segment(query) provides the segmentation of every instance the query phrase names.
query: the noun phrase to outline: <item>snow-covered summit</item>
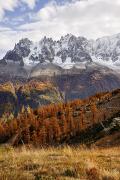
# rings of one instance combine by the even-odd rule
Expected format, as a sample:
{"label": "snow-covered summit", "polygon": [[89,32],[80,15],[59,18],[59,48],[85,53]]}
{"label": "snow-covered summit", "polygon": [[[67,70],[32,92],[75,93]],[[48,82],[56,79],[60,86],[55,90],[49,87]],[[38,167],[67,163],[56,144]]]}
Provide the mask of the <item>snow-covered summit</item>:
{"label": "snow-covered summit", "polygon": [[37,42],[33,42],[26,38],[21,40],[17,43],[12,51],[7,52],[7,53],[3,59],[6,63],[9,61],[15,62],[19,62],[22,66],[26,66],[33,67],[40,63],[52,63],[57,65],[63,68],[64,69],[69,69],[73,67],[83,68],[84,65],[84,67],[88,64],[94,62],[112,68],[119,68],[120,66],[120,34],[115,35],[106,37],[100,38],[95,41],[96,40],[87,40],[86,38],[82,37],[77,37],[71,34],[67,34],[66,36],[62,36],[60,40],[56,41],[55,41],[51,38],[44,37],[44,38]]}

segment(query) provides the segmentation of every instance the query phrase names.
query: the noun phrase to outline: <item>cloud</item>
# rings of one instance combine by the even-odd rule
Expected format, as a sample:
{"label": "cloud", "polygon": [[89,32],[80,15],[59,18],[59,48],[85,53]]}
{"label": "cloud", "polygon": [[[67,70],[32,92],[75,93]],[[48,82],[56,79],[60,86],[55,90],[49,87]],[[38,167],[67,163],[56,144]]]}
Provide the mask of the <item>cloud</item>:
{"label": "cloud", "polygon": [[36,0],[21,0],[22,2],[27,4],[29,7],[29,8],[33,9],[35,6]]}
{"label": "cloud", "polygon": [[71,33],[77,35],[85,36],[89,38],[97,38],[97,37],[119,32],[120,26],[120,10],[119,12],[120,6],[120,1],[118,0],[114,1],[108,0],[81,0],[83,1],[76,0],[72,0],[61,5],[56,3],[54,0],[49,3],[37,13],[32,15],[31,18],[32,16],[34,22],[30,23],[26,23],[18,28],[22,30],[33,31],[33,37],[34,35],[34,31],[39,30],[40,34],[50,36],[55,38],[61,37],[59,36],[64,35],[67,33]]}
{"label": "cloud", "polygon": [[[22,38],[27,37],[34,41],[38,41],[44,36],[53,37],[51,38],[57,39],[66,34],[71,33],[77,36],[84,36],[88,38],[96,38],[104,36],[109,35],[115,34],[120,32],[120,10],[119,12],[120,6],[120,0],[114,0],[116,1],[108,0],[67,0],[62,3],[57,3],[54,1],[50,1],[41,9],[37,12],[32,13],[34,11],[29,12],[29,21],[22,25],[18,25],[14,27],[14,31],[11,27],[9,30],[7,28],[5,33],[3,29],[2,33],[0,30],[1,39],[0,44],[0,49],[5,49],[7,50],[13,47],[15,42]],[[0,12],[0,17],[3,16],[5,10],[14,10],[16,6],[17,8],[19,3],[25,3],[28,7],[32,9],[35,5],[35,0],[0,0]],[[14,24],[18,22],[16,17]],[[1,2],[10,2],[7,4]],[[21,19],[19,16],[19,22]]]}
{"label": "cloud", "polygon": [[5,14],[5,11],[14,11],[15,8],[20,6],[20,4],[26,4],[29,8],[33,9],[37,0],[0,0],[0,19],[1,21]]}
{"label": "cloud", "polygon": [[2,19],[5,13],[5,10],[12,11],[13,11],[13,10],[17,5],[17,0],[5,0],[7,1],[3,0],[0,0],[0,19]]}

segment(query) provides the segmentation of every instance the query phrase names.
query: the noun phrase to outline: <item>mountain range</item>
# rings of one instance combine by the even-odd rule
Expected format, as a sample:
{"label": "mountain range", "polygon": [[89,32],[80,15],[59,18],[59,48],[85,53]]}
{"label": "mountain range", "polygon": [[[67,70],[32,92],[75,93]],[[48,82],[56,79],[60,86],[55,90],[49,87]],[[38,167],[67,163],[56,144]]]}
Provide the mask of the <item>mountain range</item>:
{"label": "mountain range", "polygon": [[36,66],[36,64],[51,63],[55,64],[63,68],[64,69],[69,69],[73,67],[80,68],[85,68],[85,65],[87,65],[94,62],[101,64],[110,68],[114,68],[115,69],[120,67],[120,34],[115,35],[113,36],[100,38],[96,40],[87,40],[86,38],[82,37],[77,37],[71,34],[67,34],[67,35],[63,37],[62,36],[60,40],[56,41],[55,41],[51,38],[44,37],[44,38],[37,42],[33,42],[26,38],[21,40],[16,44],[15,45],[14,49],[9,51],[3,58],[4,61],[8,62],[13,61],[17,63],[18,61],[22,67],[24,65],[26,68],[27,66],[32,67]]}
{"label": "mountain range", "polygon": [[7,52],[5,56],[1,59],[0,64],[0,82],[11,80],[11,81],[16,79],[20,81],[32,79],[49,80],[53,82],[65,95],[66,99],[84,98],[94,94],[97,92],[106,91],[112,90],[120,87],[120,76],[119,72],[120,68],[120,34],[115,35],[106,37],[100,38],[96,40],[89,40],[84,37],[77,37],[71,34],[68,34],[57,41],[56,41],[51,38],[44,37],[44,38],[37,42],[34,42],[26,38],[21,40],[15,45],[14,49]]}
{"label": "mountain range", "polygon": [[[70,122],[67,127],[71,127],[70,133],[59,137],[62,143],[66,143],[71,144],[85,142],[88,146],[92,144],[102,147],[106,146],[106,140],[110,139],[110,147],[120,143],[119,138],[120,108],[120,71],[120,34],[109,37],[105,37],[95,40],[88,40],[83,37],[79,37],[69,34],[57,41],[55,41],[51,38],[44,37],[43,39],[36,43],[33,42],[26,38],[21,40],[15,45],[14,49],[7,52],[0,62],[0,115],[2,122],[13,122],[16,124],[19,120],[19,117],[27,120],[23,122],[22,127],[25,127],[24,122],[27,122],[30,129],[25,130],[28,132],[32,140],[33,127],[37,125],[37,121],[42,119],[43,125],[46,128],[54,126],[59,127],[57,123],[60,120],[64,120],[66,125],[67,117]],[[11,128],[10,132],[6,133],[3,139],[3,133],[0,139],[1,143],[6,142],[12,138],[8,134],[15,134],[15,139],[19,145],[19,134],[11,133]],[[79,119],[83,123],[79,130],[78,121]],[[44,129],[40,130],[42,137],[44,136]],[[68,101],[75,99],[81,99],[85,99],[83,100]],[[51,138],[51,127],[50,131],[46,130],[46,132],[49,132]],[[23,129],[23,135],[22,139],[24,139],[24,128]],[[118,90],[110,91],[117,88]]]}

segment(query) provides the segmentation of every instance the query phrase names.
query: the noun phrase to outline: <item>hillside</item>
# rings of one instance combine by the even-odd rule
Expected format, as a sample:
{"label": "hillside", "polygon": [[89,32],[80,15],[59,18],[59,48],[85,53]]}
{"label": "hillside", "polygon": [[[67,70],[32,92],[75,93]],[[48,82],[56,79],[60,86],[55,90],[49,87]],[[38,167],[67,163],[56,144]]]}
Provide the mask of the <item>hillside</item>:
{"label": "hillside", "polygon": [[[15,118],[6,124],[2,119],[0,126],[0,143],[6,143],[8,142],[13,145],[26,144],[32,144],[36,146],[42,146],[66,144],[85,144],[89,146],[96,144],[96,142],[105,137],[113,134],[113,138],[115,133],[118,133],[116,144],[113,146],[120,144],[119,138],[120,120],[120,90],[116,90],[111,92],[102,93],[85,100],[78,100],[70,102],[65,103],[53,104],[47,106],[43,106],[35,110],[30,109],[25,109],[19,114],[17,118]],[[108,147],[112,145],[112,138],[110,143],[106,142]]]}
{"label": "hillside", "polygon": [[15,83],[7,82],[3,84],[0,84],[0,116],[4,115],[3,114],[9,117],[10,114],[12,114],[16,116],[18,113],[18,112],[22,110],[22,108],[26,108],[25,109],[30,107],[34,109],[39,107],[42,105],[46,105],[52,103],[58,103],[63,101],[63,99],[56,87],[55,87],[51,84],[47,82],[46,83],[35,81],[30,81],[27,83]]}
{"label": "hillside", "polygon": [[108,69],[104,68],[100,69],[100,67],[96,69],[94,69],[94,68],[86,70],[84,70],[80,72],[76,69],[74,69],[74,73],[70,73],[56,76],[53,77],[52,80],[60,90],[65,96],[65,98],[68,102],[68,100],[80,99],[84,99],[96,94],[97,93],[99,93],[107,91],[111,91],[120,87],[120,76],[117,75]]}

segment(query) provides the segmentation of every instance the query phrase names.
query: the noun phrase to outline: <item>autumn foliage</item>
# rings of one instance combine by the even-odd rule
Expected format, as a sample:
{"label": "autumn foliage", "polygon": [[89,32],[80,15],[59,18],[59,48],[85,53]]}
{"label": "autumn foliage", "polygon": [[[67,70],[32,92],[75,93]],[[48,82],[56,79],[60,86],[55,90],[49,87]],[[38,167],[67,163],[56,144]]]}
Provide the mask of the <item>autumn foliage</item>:
{"label": "autumn foliage", "polygon": [[22,109],[21,113],[19,113],[17,117],[10,121],[6,122],[5,123],[2,119],[0,122],[0,143],[9,142],[14,145],[23,144],[32,144],[41,146],[46,145],[56,145],[60,143],[66,142],[71,138],[79,135],[83,132],[88,128],[110,117],[110,112],[108,115],[107,109],[100,106],[101,102],[105,101],[109,101],[113,94],[107,93],[101,95],[97,95],[91,98],[81,101],[83,100],[77,100],[70,102],[57,104],[53,104],[46,106],[42,106],[41,108],[34,110],[28,107]]}

